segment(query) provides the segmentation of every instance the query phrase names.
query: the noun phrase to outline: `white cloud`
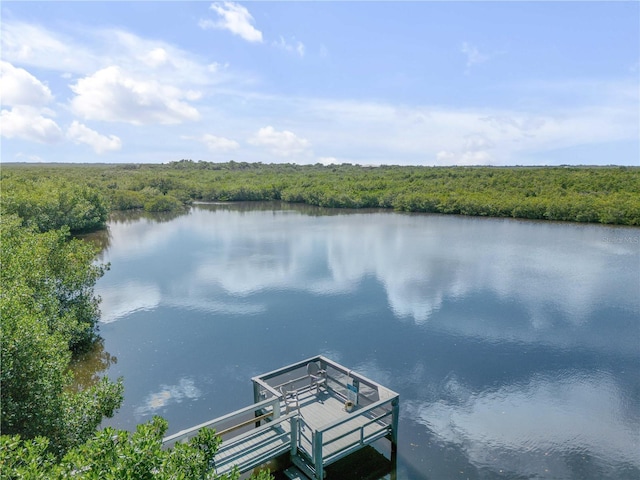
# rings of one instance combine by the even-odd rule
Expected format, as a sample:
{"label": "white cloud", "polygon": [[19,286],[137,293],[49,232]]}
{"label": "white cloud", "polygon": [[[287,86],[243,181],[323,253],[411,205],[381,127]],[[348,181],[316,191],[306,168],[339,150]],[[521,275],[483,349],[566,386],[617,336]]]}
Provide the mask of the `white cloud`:
{"label": "white cloud", "polygon": [[[391,103],[350,101],[323,99],[288,99],[286,114],[289,121],[304,124],[306,132],[313,132],[314,150],[330,151],[332,156],[343,159],[350,158],[356,163],[463,164],[485,164],[504,165],[531,162],[531,157],[560,149],[622,141],[637,141],[638,117],[638,99],[625,94],[627,88],[626,84],[592,101],[588,107],[546,109],[543,113],[517,109],[470,108],[466,109],[428,106],[397,106]],[[600,92],[607,92],[607,87],[603,85]]]}
{"label": "white cloud", "polygon": [[[1,75],[5,125],[9,118],[20,120],[17,125],[7,125],[4,137],[31,139],[48,144],[64,136],[56,124],[69,125],[74,119],[92,126],[91,120],[120,121],[136,125],[177,124],[205,118],[209,126],[228,122],[229,128],[220,135],[245,139],[251,137],[251,145],[266,147],[272,154],[270,160],[310,151],[310,142],[290,132],[258,128],[265,125],[297,125],[306,138],[312,138],[314,150],[343,161],[365,164],[466,163],[489,163],[499,165],[543,161],[543,154],[551,151],[609,142],[637,142],[638,120],[638,91],[636,82],[595,80],[533,81],[508,87],[535,99],[523,108],[460,108],[425,105],[402,105],[386,102],[336,100],[318,93],[318,98],[263,94],[259,89],[263,78],[255,71],[238,76],[220,57],[198,55],[161,40],[144,38],[122,30],[72,26],[61,32],[5,18],[2,29],[2,59],[8,62]],[[214,4],[216,28],[227,28],[224,12],[228,12],[229,24],[241,25],[243,18],[254,32],[254,20],[245,8],[231,2]],[[484,51],[466,41],[461,47],[460,59],[465,57],[468,69],[490,60],[499,53]],[[288,35],[268,44],[300,56],[306,55],[305,45]],[[224,140],[193,138],[216,150],[242,148]],[[73,91],[67,109],[53,102],[70,96],[66,90],[53,90],[63,76]],[[246,161],[265,161],[265,151],[249,148],[241,153]],[[157,132],[138,129],[139,139],[148,145],[157,143]],[[162,141],[182,148],[185,144],[175,140],[192,133],[183,130]],[[58,75],[36,78],[28,70]],[[40,108],[11,110],[11,104]],[[320,55],[328,55],[327,48],[320,46]],[[317,161],[309,153],[304,161]],[[62,120],[44,107],[53,108]],[[75,118],[65,117],[70,112],[75,113]],[[216,104],[205,104],[214,97]],[[560,153],[550,163],[557,163]]]}
{"label": "white cloud", "polygon": [[468,134],[459,144],[459,148],[455,151],[439,151],[436,155],[437,163],[441,165],[485,165],[492,164],[494,160],[489,151],[494,147],[494,143],[484,134],[476,134]]}
{"label": "white cloud", "polygon": [[7,19],[3,19],[1,34],[2,58],[15,64],[34,66],[59,71],[80,73],[90,69],[98,67],[97,63],[98,59],[83,44],[75,42],[71,39],[50,31],[40,26],[23,22],[18,22]]}
{"label": "white cloud", "polygon": [[292,132],[286,130],[282,131],[277,131],[271,125],[260,129],[249,141],[251,145],[262,146],[268,148],[271,153],[278,156],[287,157],[304,153],[310,147],[310,143],[308,140],[298,137]]}
{"label": "white cloud", "polygon": [[62,131],[53,119],[44,117],[39,109],[27,106],[15,106],[10,110],[1,110],[0,129],[1,135],[9,139],[16,138],[42,143],[51,144],[58,142],[62,137]]}
{"label": "white cloud", "polygon": [[145,55],[145,60],[148,65],[152,67],[157,67],[167,63],[168,59],[167,51],[164,48],[158,47],[150,51]]}
{"label": "white cloud", "polygon": [[6,106],[17,105],[42,106],[53,100],[53,96],[50,89],[31,74],[22,68],[18,68],[7,62],[1,60],[0,65],[0,90],[2,93],[2,104]]}
{"label": "white cloud", "polygon": [[15,156],[15,160],[18,161],[24,161],[36,163],[41,163],[44,161],[41,156],[31,154],[27,154],[20,152],[18,152]]}
{"label": "white cloud", "polygon": [[193,137],[183,137],[186,139],[194,139],[199,141],[206,145],[208,149],[212,151],[225,152],[237,149],[240,146],[238,142],[224,137],[220,137],[209,134],[205,134],[200,137],[195,138]]}
{"label": "white cloud", "polygon": [[[207,65],[212,62],[163,41],[152,39],[147,39],[123,30],[113,29],[105,29],[94,32],[86,33],[95,37],[99,45],[96,49],[101,59],[100,69],[114,64],[140,78],[150,77],[161,78],[163,83],[179,86],[209,85],[217,83],[223,78],[220,72],[212,72]],[[89,70],[91,72],[100,68]]]}
{"label": "white cloud", "polygon": [[176,124],[200,119],[200,113],[182,99],[191,100],[195,98],[194,92],[182,90],[174,86],[161,84],[154,80],[137,80],[128,75],[116,66],[110,66],[78,80],[76,84],[69,86],[76,95],[71,102],[71,107],[74,113],[87,119],[124,122],[136,125],[153,124]]}
{"label": "white cloud", "polygon": [[436,155],[437,163],[445,165],[450,165],[455,163],[456,155],[455,153],[448,151],[439,151]]}
{"label": "white cloud", "polygon": [[39,25],[3,19],[1,34],[2,58],[16,65],[26,65],[54,71],[62,72],[64,78],[71,78],[71,75],[86,75],[115,64],[123,70],[135,75],[140,78],[153,75],[172,85],[211,85],[229,79],[230,75],[220,70],[215,72],[207,66],[213,62],[161,40],[147,39],[120,29],[100,28],[83,29],[77,26],[65,34],[51,31]]}
{"label": "white cloud", "polygon": [[44,115],[52,116],[53,112],[44,106],[53,100],[53,96],[49,88],[24,69],[15,67],[10,63],[2,61],[0,65],[0,89],[2,93],[2,105],[12,106],[11,110],[3,109],[1,113],[1,135],[6,138],[16,138],[48,144],[57,143],[62,137],[62,131],[54,120]]}
{"label": "white cloud", "polygon": [[120,138],[112,134],[108,137],[97,132],[76,121],[74,121],[67,131],[67,137],[76,143],[84,143],[92,147],[97,154],[101,154],[110,151],[120,150],[122,145]]}
{"label": "white cloud", "polygon": [[253,25],[254,20],[252,16],[246,8],[234,2],[224,2],[223,4],[217,3],[213,3],[209,8],[216,12],[222,19],[216,22],[209,20],[201,20],[198,25],[204,29],[214,28],[227,30],[249,42],[257,42],[259,43],[263,41],[262,32],[256,29]]}
{"label": "white cloud", "polygon": [[283,36],[280,36],[278,41],[272,42],[272,45],[291,53],[297,53],[300,57],[304,57],[305,53],[305,47],[303,43],[294,39],[290,43],[285,40]]}

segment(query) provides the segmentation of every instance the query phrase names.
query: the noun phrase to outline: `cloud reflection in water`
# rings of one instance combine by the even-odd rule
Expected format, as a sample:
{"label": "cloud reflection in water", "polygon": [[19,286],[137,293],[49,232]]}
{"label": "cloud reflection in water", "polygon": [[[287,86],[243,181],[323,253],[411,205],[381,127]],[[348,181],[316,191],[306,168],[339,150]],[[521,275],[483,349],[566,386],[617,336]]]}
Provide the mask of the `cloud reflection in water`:
{"label": "cloud reflection in water", "polygon": [[178,384],[174,385],[161,385],[160,390],[149,394],[145,399],[144,404],[136,408],[135,412],[138,417],[142,417],[152,415],[157,413],[161,410],[173,403],[180,403],[184,400],[195,400],[202,395],[201,390],[195,386],[195,382],[190,378],[181,378]]}
{"label": "cloud reflection in water", "polygon": [[[600,459],[612,459],[639,468],[637,399],[624,400],[637,389],[633,375],[614,375],[611,365],[627,365],[638,356],[637,323],[629,312],[638,312],[638,247],[603,241],[627,230],[598,226],[387,213],[310,216],[290,211],[237,211],[196,209],[187,217],[179,217],[168,223],[112,224],[111,245],[104,259],[112,263],[112,271],[99,283],[105,321],[124,319],[133,312],[168,307],[163,326],[169,332],[173,321],[198,324],[195,341],[180,322],[180,346],[191,345],[186,355],[178,347],[173,354],[192,358],[207,334],[224,342],[224,355],[242,350],[243,326],[238,317],[257,318],[262,327],[251,326],[266,346],[285,338],[284,327],[309,317],[314,333],[296,340],[296,354],[313,345],[319,352],[401,392],[403,421],[422,429],[421,433],[458,448],[477,469],[501,466],[515,477],[572,478],[568,457],[576,452]],[[151,415],[181,401],[209,395],[206,370],[185,365],[192,378],[148,379],[135,408],[136,416]],[[211,385],[240,385],[253,374],[259,361],[245,353],[211,380]],[[344,332],[362,332],[370,326],[366,346],[343,341]],[[310,303],[322,313],[305,316]],[[274,311],[296,318],[273,319]],[[216,359],[216,348],[201,354]],[[375,293],[362,293],[364,283]],[[165,363],[181,361],[167,355]],[[187,311],[205,312],[191,318]],[[156,343],[165,342],[160,331]]]}
{"label": "cloud reflection in water", "polygon": [[[636,415],[632,422],[619,389],[612,377],[605,374],[592,374],[588,372],[569,372],[562,378],[533,377],[528,384],[515,384],[475,393],[455,378],[450,378],[444,387],[448,397],[436,402],[424,402],[413,400],[403,401],[403,415],[412,417],[427,427],[441,441],[463,446],[470,462],[479,468],[495,465],[498,457],[505,470],[519,475],[549,478],[549,469],[553,469],[553,478],[574,478],[560,459],[577,452],[595,457],[596,461],[616,461],[640,468],[640,452],[638,446],[639,420]],[[546,456],[548,461],[539,462]]]}
{"label": "cloud reflection in water", "polygon": [[[257,292],[284,290],[303,290],[320,296],[351,293],[364,278],[375,278],[385,289],[389,306],[397,317],[410,319],[417,324],[426,324],[446,300],[487,292],[505,301],[515,302],[527,309],[529,320],[525,335],[550,329],[550,310],[560,311],[568,325],[580,325],[604,297],[611,303],[627,304],[638,288],[638,280],[628,268],[617,286],[609,285],[603,270],[616,267],[609,263],[619,257],[622,264],[634,252],[601,240],[607,228],[580,225],[576,227],[505,220],[468,219],[390,214],[360,214],[312,217],[284,212],[238,212],[194,209],[191,214],[168,223],[112,224],[112,241],[107,260],[113,263],[130,258],[132,248],[144,257],[167,258],[166,275],[141,270],[135,274],[140,278],[117,285],[102,284],[104,321],[111,321],[139,309],[154,308],[158,303],[206,310],[255,313],[263,311],[266,306],[254,303],[250,296]],[[171,242],[187,233],[194,249],[177,258]],[[573,229],[571,240],[567,242],[567,229]]]}

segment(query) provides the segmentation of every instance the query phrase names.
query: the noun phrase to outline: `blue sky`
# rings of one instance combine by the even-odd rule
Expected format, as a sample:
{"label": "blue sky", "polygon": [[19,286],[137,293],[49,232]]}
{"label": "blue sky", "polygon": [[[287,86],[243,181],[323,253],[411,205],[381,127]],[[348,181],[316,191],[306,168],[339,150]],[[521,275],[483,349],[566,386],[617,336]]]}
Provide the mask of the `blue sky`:
{"label": "blue sky", "polygon": [[506,1],[496,2],[153,2],[28,2],[2,1],[1,21],[2,162],[111,162],[162,163],[180,159],[261,162],[444,165],[517,165],[606,164],[638,165],[640,161],[640,3],[635,1],[601,2]]}

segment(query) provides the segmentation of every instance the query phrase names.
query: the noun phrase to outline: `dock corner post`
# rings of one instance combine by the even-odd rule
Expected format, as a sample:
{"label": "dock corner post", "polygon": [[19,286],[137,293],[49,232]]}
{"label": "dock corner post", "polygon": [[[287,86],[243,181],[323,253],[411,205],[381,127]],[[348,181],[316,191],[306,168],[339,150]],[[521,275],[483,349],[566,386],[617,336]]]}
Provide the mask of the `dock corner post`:
{"label": "dock corner post", "polygon": [[397,453],[398,437],[399,415],[399,396],[398,396],[392,400],[392,421],[391,444],[391,450],[392,460],[396,457]]}
{"label": "dock corner post", "polygon": [[[253,386],[254,404],[256,404],[260,402],[260,387],[257,382],[253,379]],[[259,427],[261,423],[259,419],[258,421],[255,422],[255,428]],[[255,411],[254,413],[255,417],[259,417],[261,413],[259,411]]]}
{"label": "dock corner post", "polygon": [[253,381],[253,389],[254,403],[259,403],[261,399],[260,396],[260,387],[258,383],[254,380]]}
{"label": "dock corner post", "polygon": [[315,480],[323,480],[324,476],[323,459],[323,444],[322,431],[316,431],[314,434],[313,455],[315,471]]}
{"label": "dock corner post", "polygon": [[294,416],[290,418],[291,426],[291,443],[290,454],[292,458],[297,455],[298,431],[298,416]]}

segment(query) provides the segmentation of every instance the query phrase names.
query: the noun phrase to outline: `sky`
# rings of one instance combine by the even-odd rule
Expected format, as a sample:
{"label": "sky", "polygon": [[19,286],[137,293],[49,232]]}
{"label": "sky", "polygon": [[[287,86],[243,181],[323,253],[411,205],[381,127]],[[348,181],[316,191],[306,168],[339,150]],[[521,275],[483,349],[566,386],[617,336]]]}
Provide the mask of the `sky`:
{"label": "sky", "polygon": [[286,1],[220,2],[186,1],[37,2],[1,1],[1,162],[164,163],[177,160],[315,164],[406,165],[640,165],[640,2],[633,0],[601,2],[557,1],[409,1]]}

